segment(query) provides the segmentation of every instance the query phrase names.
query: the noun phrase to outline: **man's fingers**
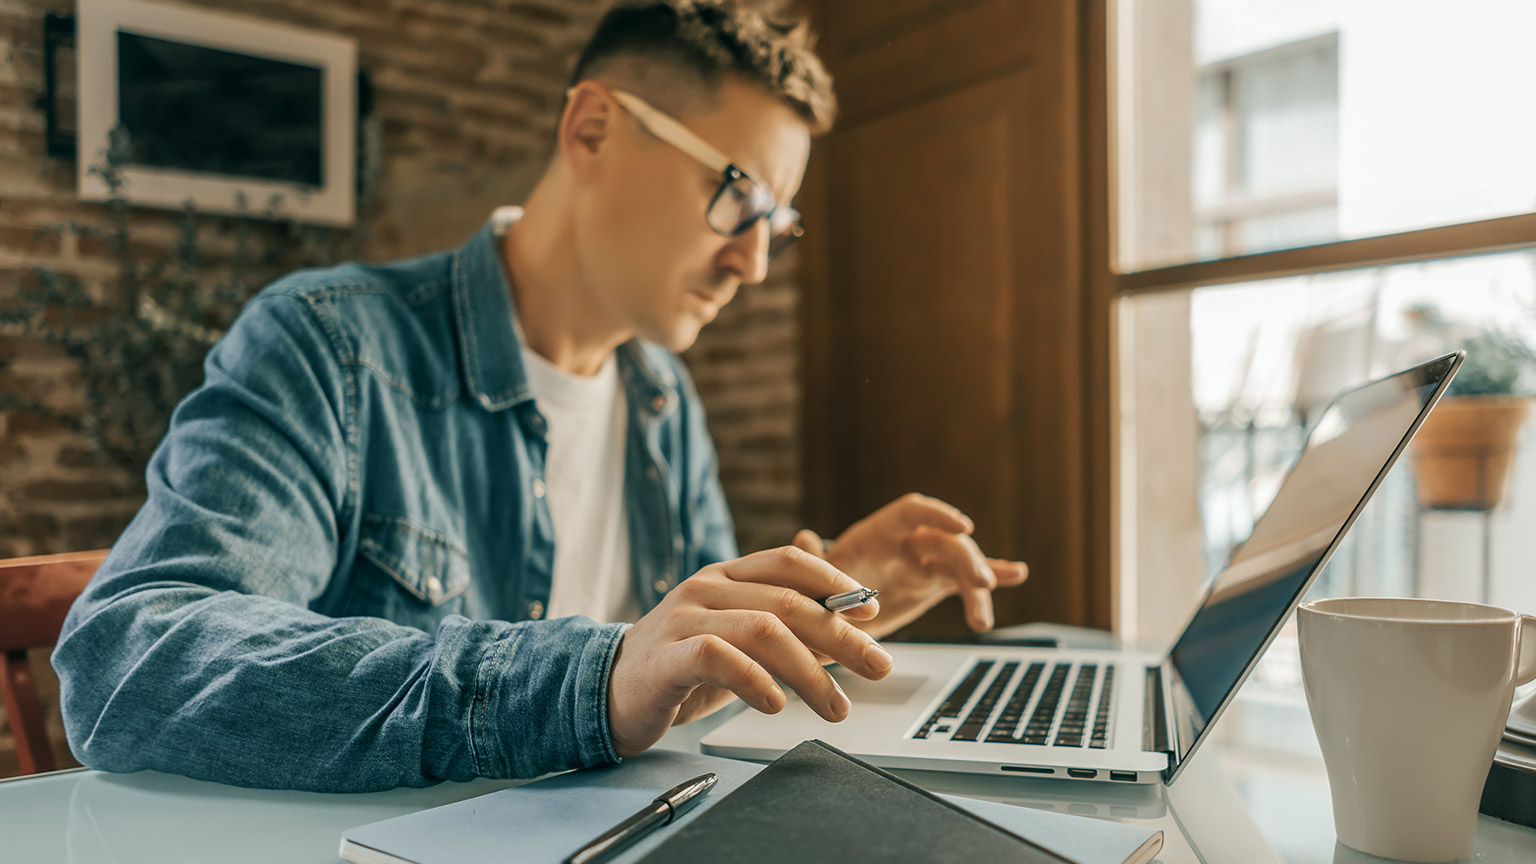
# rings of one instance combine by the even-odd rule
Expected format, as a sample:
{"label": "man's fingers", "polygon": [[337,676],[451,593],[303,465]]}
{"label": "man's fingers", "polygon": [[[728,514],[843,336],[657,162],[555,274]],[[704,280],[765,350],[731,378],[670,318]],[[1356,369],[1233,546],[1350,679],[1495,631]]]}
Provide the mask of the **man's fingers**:
{"label": "man's fingers", "polygon": [[[825,541],[814,531],[810,529],[801,529],[795,536],[793,540],[794,546],[822,559],[827,559],[827,553]],[[868,621],[873,619],[879,615],[879,604],[877,600],[849,610],[845,610],[842,614],[852,620]]]}
{"label": "man's fingers", "polygon": [[952,533],[969,534],[974,531],[974,523],[959,509],[939,499],[917,493],[909,493],[889,505],[909,527],[930,526]]}
{"label": "man's fingers", "polygon": [[810,707],[825,719],[835,722],[845,719],[851,707],[845,694],[811,653],[782,620],[772,613],[749,610],[711,612],[712,629],[767,671],[796,691]]}
{"label": "man's fingers", "polygon": [[683,659],[674,665],[682,674],[682,685],[688,688],[708,684],[733,692],[751,707],[768,714],[778,713],[786,703],[786,697],[769,672],[724,638],[713,634],[701,634],[672,644],[672,648],[680,652]]}
{"label": "man's fingers", "polygon": [[[794,546],[783,549],[772,549],[752,555],[751,566],[738,566],[746,560],[730,561],[720,567],[734,583],[787,587],[806,597],[822,609],[819,602],[838,593],[863,587],[832,564],[824,563],[822,538],[812,529],[803,529],[794,536]],[[880,614],[880,600],[872,600],[867,603],[839,613],[852,621],[868,621]],[[817,568],[821,576],[830,573],[844,576],[849,587],[817,587],[817,575],[807,578],[798,570],[807,566]],[[771,567],[775,557],[783,561],[779,570],[757,568],[759,555],[766,555]],[[736,609],[737,604],[716,597],[710,605],[714,609]],[[804,552],[824,564],[810,564],[795,551]],[[759,605],[741,609],[760,609]]]}
{"label": "man's fingers", "polygon": [[796,546],[787,546],[767,550],[715,565],[718,570],[734,581],[776,585],[791,588],[810,598],[817,600],[863,587],[858,582],[826,561]]}
{"label": "man's fingers", "polygon": [[991,630],[995,622],[991,591],[981,588],[967,587],[961,589],[959,593],[961,597],[968,626],[975,632],[985,632]]}
{"label": "man's fingers", "polygon": [[999,587],[1009,587],[1021,584],[1028,578],[1029,569],[1026,563],[1022,562],[988,558],[986,563],[991,567]]}
{"label": "man's fingers", "polygon": [[993,568],[982,554],[974,539],[967,535],[951,533],[921,525],[904,539],[906,550],[926,566],[951,576],[959,586],[990,590],[998,586],[998,581]]}
{"label": "man's fingers", "polygon": [[802,529],[795,535],[792,545],[820,558],[826,558],[825,543],[816,532],[810,529]]}
{"label": "man's fingers", "polygon": [[839,614],[830,612],[816,602],[789,588],[752,583],[738,583],[716,580],[702,583],[694,593],[694,599],[710,610],[752,610],[776,615],[813,655],[818,663],[836,662],[871,680],[878,680],[889,674],[892,664],[891,658],[872,637],[851,624]]}
{"label": "man's fingers", "polygon": [[869,621],[878,617],[881,607],[878,599],[874,599],[861,606],[855,607],[834,613],[849,620],[860,621]]}

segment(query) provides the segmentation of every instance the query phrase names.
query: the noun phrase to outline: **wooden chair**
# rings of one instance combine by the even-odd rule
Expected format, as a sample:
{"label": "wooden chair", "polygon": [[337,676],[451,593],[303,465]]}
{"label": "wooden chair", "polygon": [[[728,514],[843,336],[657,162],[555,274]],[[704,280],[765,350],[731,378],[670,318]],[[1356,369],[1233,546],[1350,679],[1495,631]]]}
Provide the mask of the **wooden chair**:
{"label": "wooden chair", "polygon": [[29,648],[50,646],[56,642],[68,610],[106,556],[107,550],[0,560],[0,695],[15,739],[22,774],[31,774],[54,770],[55,762],[46,734],[42,710],[27,654]]}

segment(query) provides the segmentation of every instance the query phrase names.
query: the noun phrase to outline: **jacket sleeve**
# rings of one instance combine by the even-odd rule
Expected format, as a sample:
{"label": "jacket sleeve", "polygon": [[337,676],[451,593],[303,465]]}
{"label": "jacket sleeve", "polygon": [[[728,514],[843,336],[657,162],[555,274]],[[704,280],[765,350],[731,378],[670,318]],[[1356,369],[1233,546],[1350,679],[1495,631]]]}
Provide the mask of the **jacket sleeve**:
{"label": "jacket sleeve", "polygon": [[449,617],[432,634],[376,618],[332,618],[309,609],[334,578],[348,509],[358,507],[351,370],[341,364],[306,299],[268,291],[251,303],[205,362],[205,382],[180,404],[147,472],[147,501],[71,610],[54,655],[68,741],[75,755],[92,768],[121,772],[154,769],[238,785],[329,791],[365,791],[483,776],[527,776],[616,760],[607,723],[607,683],[624,625],[599,625],[582,618],[516,623]]}

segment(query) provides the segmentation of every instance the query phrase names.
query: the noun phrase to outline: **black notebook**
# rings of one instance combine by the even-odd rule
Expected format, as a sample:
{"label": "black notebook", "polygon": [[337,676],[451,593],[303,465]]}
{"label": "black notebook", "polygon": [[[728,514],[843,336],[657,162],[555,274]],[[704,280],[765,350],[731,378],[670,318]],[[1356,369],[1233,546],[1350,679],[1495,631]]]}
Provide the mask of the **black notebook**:
{"label": "black notebook", "polygon": [[701,864],[774,862],[854,864],[891,861],[974,862],[1000,861],[1059,864],[1068,860],[887,772],[817,740],[809,740],[790,750],[656,848],[640,864]]}

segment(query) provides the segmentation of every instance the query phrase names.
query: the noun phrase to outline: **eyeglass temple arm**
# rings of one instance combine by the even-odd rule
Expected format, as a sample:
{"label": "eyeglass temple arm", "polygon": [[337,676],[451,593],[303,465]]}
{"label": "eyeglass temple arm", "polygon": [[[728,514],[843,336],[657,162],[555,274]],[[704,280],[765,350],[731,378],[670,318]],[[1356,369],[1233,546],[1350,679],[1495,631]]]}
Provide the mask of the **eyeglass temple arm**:
{"label": "eyeglass temple arm", "polygon": [[[656,109],[635,95],[619,90],[610,90],[615,99],[654,135],[697,160],[712,170],[724,173],[731,164],[729,158],[676,120]],[[572,98],[577,89],[573,87],[566,91],[567,98]]]}

